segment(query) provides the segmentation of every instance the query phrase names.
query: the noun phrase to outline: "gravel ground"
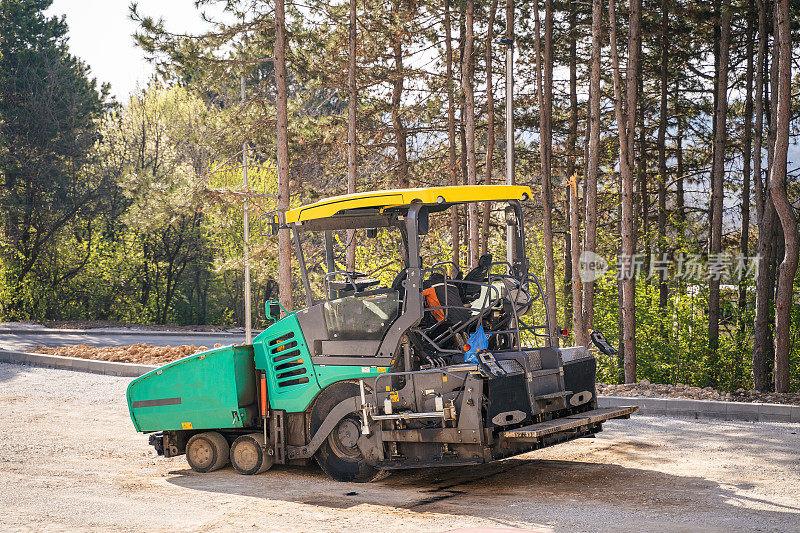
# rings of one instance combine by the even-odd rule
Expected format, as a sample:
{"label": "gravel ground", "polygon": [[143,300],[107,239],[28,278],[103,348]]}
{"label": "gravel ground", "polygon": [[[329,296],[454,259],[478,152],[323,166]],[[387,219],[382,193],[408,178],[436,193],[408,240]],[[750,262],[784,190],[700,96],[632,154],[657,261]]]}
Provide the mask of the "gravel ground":
{"label": "gravel ground", "polygon": [[129,332],[123,333],[111,331],[94,330],[86,331],[53,331],[41,330],[36,332],[17,331],[0,333],[0,349],[5,349],[28,352],[34,351],[38,346],[53,347],[66,347],[83,344],[90,346],[103,347],[122,347],[137,344],[144,344],[158,347],[190,345],[212,347],[218,344],[225,346],[236,343],[243,343],[245,339],[244,335],[208,332],[183,332],[178,334],[167,332]]}
{"label": "gravel ground", "polygon": [[[599,395],[658,398],[682,398],[687,399],[744,402],[771,403],[800,405],[800,393],[761,393],[757,391],[740,389],[732,393],[716,390],[710,387],[702,388],[685,385],[651,384],[647,379],[634,384],[614,385],[598,383],[597,387]],[[142,364],[162,365],[207,349],[207,346],[186,345],[155,346],[142,342],[133,344],[118,346],[92,346],[85,343],[61,346],[47,346],[39,345],[29,350],[35,353]],[[218,348],[221,344],[211,344],[207,345]],[[0,346],[4,342],[0,335]]]}
{"label": "gravel ground", "polygon": [[677,385],[651,383],[647,380],[641,380],[640,382],[632,384],[610,385],[601,383],[597,383],[597,390],[599,395],[615,396],[665,398],[679,398],[699,400],[727,401],[734,402],[774,403],[783,404],[800,405],[800,392],[780,393],[764,393],[754,390],[747,390],[740,388],[733,392],[720,391],[709,387],[701,388],[678,383]]}
{"label": "gravel ground", "polygon": [[331,482],[317,467],[276,467],[261,476],[239,476],[229,467],[211,474],[196,474],[187,468],[184,458],[158,459],[144,437],[133,432],[123,397],[128,378],[0,364],[0,525],[1,530],[160,530],[373,531],[377,529],[443,531],[469,527],[514,527],[552,531],[799,531],[800,519],[800,425],[682,420],[642,416],[607,423],[597,439],[583,439],[512,459],[478,467],[399,472],[378,483],[363,485]]}
{"label": "gravel ground", "polygon": [[111,321],[97,320],[74,320],[70,321],[17,322],[0,322],[0,329],[45,329],[49,328],[58,329],[93,330],[111,329],[115,330],[124,329],[154,331],[164,331],[173,332],[177,331],[188,332],[224,332],[241,333],[245,331],[242,327],[232,326],[198,325],[152,324],[147,324]]}

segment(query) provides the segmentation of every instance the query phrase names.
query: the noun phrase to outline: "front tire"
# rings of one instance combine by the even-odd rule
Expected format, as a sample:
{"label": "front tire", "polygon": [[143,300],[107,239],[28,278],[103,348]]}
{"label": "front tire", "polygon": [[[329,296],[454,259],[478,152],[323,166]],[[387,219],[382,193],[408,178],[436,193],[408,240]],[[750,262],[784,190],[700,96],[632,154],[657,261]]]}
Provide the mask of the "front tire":
{"label": "front tire", "polygon": [[274,454],[269,453],[271,450],[266,449],[265,442],[263,434],[257,433],[253,433],[239,436],[233,443],[230,449],[230,461],[235,470],[239,473],[245,475],[253,475],[262,473],[272,467],[275,461]]}
{"label": "front tire", "polygon": [[[315,454],[315,458],[322,469],[334,480],[344,482],[370,482],[386,477],[386,473],[367,463],[358,447],[357,442],[361,435],[361,423],[357,411],[347,415],[336,425]],[[360,394],[359,386],[352,382],[339,382],[328,387],[320,393],[312,409],[310,420],[310,437],[314,435],[332,409],[342,401]]]}
{"label": "front tire", "polygon": [[197,472],[206,473],[214,471],[223,467],[228,463],[230,450],[229,445],[224,436],[217,432],[205,432],[194,435],[190,438],[186,446],[186,458],[191,468]]}

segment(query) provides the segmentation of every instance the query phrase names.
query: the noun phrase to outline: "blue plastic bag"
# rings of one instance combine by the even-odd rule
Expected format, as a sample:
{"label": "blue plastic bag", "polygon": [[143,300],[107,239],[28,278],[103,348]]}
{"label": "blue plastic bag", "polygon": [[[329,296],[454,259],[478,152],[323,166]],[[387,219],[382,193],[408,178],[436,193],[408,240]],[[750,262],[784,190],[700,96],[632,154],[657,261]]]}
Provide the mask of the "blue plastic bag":
{"label": "blue plastic bag", "polygon": [[479,362],[477,355],[477,350],[486,350],[488,347],[488,338],[485,333],[482,325],[479,325],[475,332],[468,338],[469,349],[464,356],[464,362],[478,364]]}

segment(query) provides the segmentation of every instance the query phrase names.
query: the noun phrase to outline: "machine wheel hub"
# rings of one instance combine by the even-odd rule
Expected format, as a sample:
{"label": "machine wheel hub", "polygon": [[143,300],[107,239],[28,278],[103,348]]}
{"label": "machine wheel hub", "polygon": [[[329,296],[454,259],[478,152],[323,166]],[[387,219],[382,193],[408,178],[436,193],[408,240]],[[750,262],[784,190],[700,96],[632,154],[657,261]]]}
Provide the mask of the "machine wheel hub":
{"label": "machine wheel hub", "polygon": [[253,441],[246,441],[238,444],[234,449],[234,462],[244,470],[249,470],[255,468],[259,461],[260,457],[259,451],[257,448],[257,444]]}
{"label": "machine wheel hub", "polygon": [[202,467],[210,465],[213,460],[213,451],[211,445],[203,439],[199,439],[192,447],[192,457],[195,463]]}
{"label": "machine wheel hub", "polygon": [[361,459],[362,455],[357,445],[360,434],[359,424],[351,418],[343,418],[329,436],[329,441],[338,456],[356,461]]}

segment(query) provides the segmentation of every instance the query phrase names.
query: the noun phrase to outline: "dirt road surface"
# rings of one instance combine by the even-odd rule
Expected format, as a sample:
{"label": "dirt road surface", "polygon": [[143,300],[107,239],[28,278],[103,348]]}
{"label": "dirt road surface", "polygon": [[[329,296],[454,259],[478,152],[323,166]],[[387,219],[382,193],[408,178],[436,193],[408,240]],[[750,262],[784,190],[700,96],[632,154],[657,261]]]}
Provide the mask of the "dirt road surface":
{"label": "dirt road surface", "polygon": [[445,531],[467,527],[508,528],[554,531],[800,531],[800,425],[694,421],[642,416],[608,423],[598,438],[579,440],[498,463],[467,468],[399,472],[374,484],[344,484],[331,481],[317,467],[278,467],[258,476],[239,476],[229,467],[207,475],[191,472],[182,457],[166,459],[156,457],[144,436],[134,433],[123,397],[128,378],[0,364],[0,530],[144,530],[199,531],[224,530],[295,531]]}
{"label": "dirt road surface", "polygon": [[20,333],[8,332],[0,334],[0,348],[19,351],[33,351],[37,345],[52,347],[77,345],[83,343],[93,346],[122,346],[140,343],[144,343],[156,346],[171,346],[190,345],[212,347],[216,344],[225,345],[244,342],[244,334],[234,334],[218,333],[200,334],[189,332],[178,335],[168,335],[151,332],[120,334],[111,332],[93,331],[57,332],[59,333],[43,332],[26,332]]}

